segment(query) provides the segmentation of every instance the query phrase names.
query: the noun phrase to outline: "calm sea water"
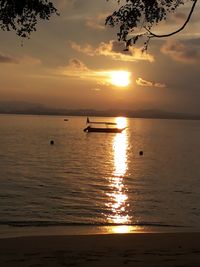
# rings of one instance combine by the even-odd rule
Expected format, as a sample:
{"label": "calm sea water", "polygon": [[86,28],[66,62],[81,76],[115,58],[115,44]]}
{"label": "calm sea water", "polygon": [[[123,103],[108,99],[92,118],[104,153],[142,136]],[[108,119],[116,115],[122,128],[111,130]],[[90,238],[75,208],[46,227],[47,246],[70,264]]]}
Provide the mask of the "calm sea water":
{"label": "calm sea water", "polygon": [[[69,121],[64,121],[64,117],[44,116],[30,116],[0,115],[0,229],[19,227],[23,229],[28,227],[61,226],[73,227],[90,226],[102,227],[108,226],[112,228],[116,225],[123,226],[122,231],[150,230],[161,229],[161,231],[200,231],[200,136],[200,121],[170,120],[126,119],[117,120],[129,127],[122,134],[91,133],[87,134],[82,131],[85,126],[86,117],[69,117]],[[116,118],[96,118],[92,120],[115,121]],[[54,140],[55,144],[50,146],[50,140]],[[143,151],[143,155],[139,156],[139,151]]]}

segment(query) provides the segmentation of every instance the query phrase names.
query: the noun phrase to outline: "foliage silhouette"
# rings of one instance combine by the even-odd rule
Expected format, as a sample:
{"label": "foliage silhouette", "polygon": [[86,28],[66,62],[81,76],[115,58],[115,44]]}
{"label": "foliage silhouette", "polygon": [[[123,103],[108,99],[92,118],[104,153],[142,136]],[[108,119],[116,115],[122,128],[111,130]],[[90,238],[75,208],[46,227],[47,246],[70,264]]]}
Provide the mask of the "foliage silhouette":
{"label": "foliage silhouette", "polygon": [[[126,49],[137,43],[140,38],[145,38],[143,50],[147,50],[150,40],[155,37],[159,38],[171,36],[183,30],[189,21],[194,10],[198,0],[188,0],[192,3],[191,8],[187,18],[183,25],[175,31],[170,33],[159,35],[152,32],[153,27],[166,19],[169,14],[175,12],[179,6],[186,4],[187,0],[124,0],[125,4],[121,4],[122,0],[114,0],[119,3],[120,7],[111,15],[106,18],[106,23],[112,27],[119,26],[119,31],[117,34],[119,41],[124,41],[126,44]],[[5,31],[14,30],[18,36],[28,38],[33,31],[36,31],[36,27],[39,20],[49,20],[53,13],[54,14],[60,15],[52,2],[48,0],[0,0],[0,28]]]}
{"label": "foliage silhouette", "polygon": [[34,31],[36,31],[36,28],[38,20],[49,20],[52,14],[58,14],[57,10],[53,3],[47,0],[0,0],[0,28],[5,31],[14,30],[19,37],[29,38],[30,34]]}
{"label": "foliage silhouette", "polygon": [[152,30],[154,26],[167,19],[168,15],[175,12],[179,6],[186,4],[187,0],[126,0],[126,3],[123,5],[119,4],[123,1],[119,0],[116,0],[120,6],[118,10],[113,12],[114,13],[106,18],[106,23],[112,27],[119,26],[119,31],[117,34],[119,41],[124,41],[126,44],[126,48],[128,51],[129,46],[135,45],[139,39],[144,38],[144,42],[143,51],[147,50],[149,43],[152,38],[159,38],[168,37],[177,33],[183,30],[189,21],[196,6],[198,0],[190,0],[191,4],[192,3],[190,11],[186,20],[182,26],[178,29],[176,31],[165,34],[155,34]]}

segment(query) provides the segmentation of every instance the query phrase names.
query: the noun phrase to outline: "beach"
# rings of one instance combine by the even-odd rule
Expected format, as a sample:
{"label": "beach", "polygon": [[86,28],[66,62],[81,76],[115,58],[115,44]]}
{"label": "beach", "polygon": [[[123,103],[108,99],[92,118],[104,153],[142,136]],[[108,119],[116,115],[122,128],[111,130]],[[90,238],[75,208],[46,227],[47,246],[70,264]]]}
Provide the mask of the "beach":
{"label": "beach", "polygon": [[138,234],[112,234],[98,235],[48,236],[34,236],[0,239],[0,266],[5,267],[10,267],[17,266],[21,267],[28,266],[32,267],[41,266],[55,267],[60,266],[107,266],[111,267],[122,266],[138,266],[167,267],[171,266],[175,267],[195,267],[200,266],[200,233],[142,233]]}

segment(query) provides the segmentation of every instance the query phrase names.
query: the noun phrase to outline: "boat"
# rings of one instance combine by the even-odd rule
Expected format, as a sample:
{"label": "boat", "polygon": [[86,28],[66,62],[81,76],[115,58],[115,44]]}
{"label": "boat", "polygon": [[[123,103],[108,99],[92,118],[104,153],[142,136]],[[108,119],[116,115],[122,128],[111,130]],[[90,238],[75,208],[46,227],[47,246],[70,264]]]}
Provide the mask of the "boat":
{"label": "boat", "polygon": [[[90,121],[88,117],[87,118],[87,122],[86,120],[87,127],[82,131],[87,132],[92,132],[109,133],[121,133],[124,129],[125,131],[126,127],[122,128],[118,128],[117,125],[117,123],[109,122],[100,122]],[[100,127],[96,126],[93,125],[100,125]]]}

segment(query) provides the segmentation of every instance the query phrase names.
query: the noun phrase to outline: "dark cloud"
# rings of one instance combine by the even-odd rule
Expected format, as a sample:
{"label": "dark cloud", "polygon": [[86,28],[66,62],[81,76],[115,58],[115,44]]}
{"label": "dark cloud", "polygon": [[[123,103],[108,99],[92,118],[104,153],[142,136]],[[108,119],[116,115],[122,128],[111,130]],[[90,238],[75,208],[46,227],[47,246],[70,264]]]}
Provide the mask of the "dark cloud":
{"label": "dark cloud", "polygon": [[75,69],[80,70],[87,70],[87,68],[84,63],[79,60],[75,58],[74,59],[70,59],[69,62],[69,66]]}
{"label": "dark cloud", "polygon": [[17,64],[19,63],[17,59],[13,57],[6,55],[4,55],[0,53],[0,63],[4,63]]}
{"label": "dark cloud", "polygon": [[111,41],[110,42],[110,43],[112,47],[112,51],[118,53],[128,54],[131,55],[131,52],[129,51],[125,51],[125,43],[123,42],[121,42],[113,40]]}
{"label": "dark cloud", "polygon": [[161,52],[166,55],[167,55],[174,60],[177,61],[190,64],[198,63],[200,58],[200,55],[199,50],[197,47],[193,46],[190,45],[190,46],[182,42],[174,40],[169,40],[171,41],[167,41],[161,48]]}
{"label": "dark cloud", "polygon": [[184,42],[186,45],[199,46],[200,49],[200,38],[191,38],[193,39],[188,39]]}

